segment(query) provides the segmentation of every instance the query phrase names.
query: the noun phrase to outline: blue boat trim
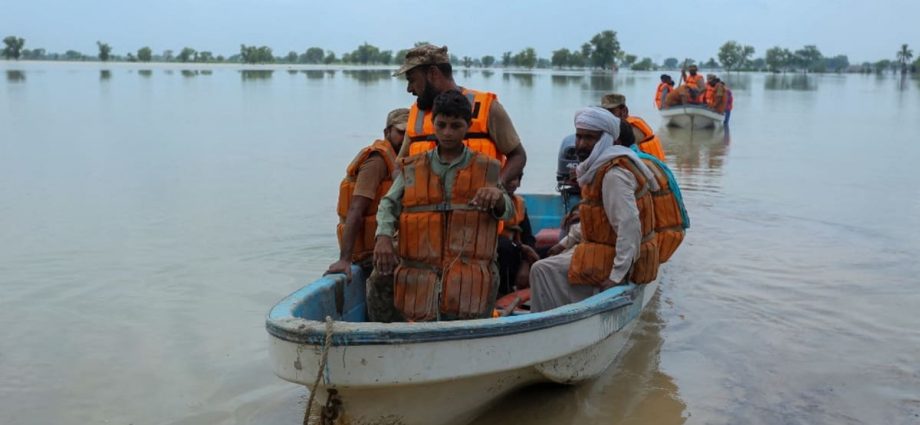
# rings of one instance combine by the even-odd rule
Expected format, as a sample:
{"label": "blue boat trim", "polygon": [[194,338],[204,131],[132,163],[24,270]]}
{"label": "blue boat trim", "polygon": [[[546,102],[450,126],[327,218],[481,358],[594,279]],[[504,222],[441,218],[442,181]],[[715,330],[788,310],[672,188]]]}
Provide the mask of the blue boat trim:
{"label": "blue boat trim", "polygon": [[[333,331],[332,342],[333,346],[382,345],[452,341],[505,336],[541,330],[574,322],[598,315],[626,308],[634,304],[633,296],[641,297],[644,291],[634,285],[615,287],[580,302],[543,312],[488,319],[427,323],[410,323],[388,324],[366,322],[365,307],[365,285],[366,277],[360,267],[352,266],[352,282],[346,284],[344,274],[325,276],[282,299],[269,312],[266,319],[266,331],[276,338],[293,343],[322,346],[326,338],[323,320],[329,315],[339,327]],[[563,213],[559,195],[529,195],[524,195],[534,224],[534,233],[545,227],[557,227]],[[630,316],[638,315],[638,311],[626,310]]]}
{"label": "blue boat trim", "polygon": [[[364,345],[382,345],[447,341],[504,336],[540,330],[581,320],[599,314],[630,306],[634,303],[628,293],[612,290],[607,293],[599,294],[582,302],[547,312],[526,314],[501,318],[447,322],[438,322],[439,328],[433,328],[427,323],[420,323],[391,325],[389,329],[344,329],[333,333],[332,346]],[[280,324],[294,318],[286,308],[305,295],[304,291],[316,291],[329,284],[322,279],[287,297],[270,311],[266,321],[266,330],[273,336],[286,341],[302,344],[322,346],[325,341],[325,331],[322,321],[305,319],[305,326],[295,331]]]}

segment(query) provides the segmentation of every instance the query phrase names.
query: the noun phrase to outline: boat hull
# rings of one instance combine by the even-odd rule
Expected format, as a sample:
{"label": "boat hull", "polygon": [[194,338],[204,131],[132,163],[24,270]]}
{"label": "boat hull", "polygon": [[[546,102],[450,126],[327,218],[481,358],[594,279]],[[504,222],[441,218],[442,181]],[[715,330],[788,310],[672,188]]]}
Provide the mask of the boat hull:
{"label": "boat hull", "polygon": [[[613,289],[577,304],[552,311],[504,318],[456,322],[392,324],[336,322],[332,327],[333,341],[338,333],[345,336],[329,348],[316,399],[324,404],[331,389],[335,389],[342,403],[338,424],[404,424],[451,425],[468,423],[500,397],[517,388],[537,382],[575,383],[596,377],[609,367],[625,344],[641,310],[649,301],[658,286],[654,283],[643,286]],[[311,386],[319,373],[324,345],[309,341],[299,342],[287,335],[271,335],[269,349],[274,372],[285,380]],[[392,343],[361,343],[361,332],[394,331],[394,327],[408,327],[426,337],[414,339],[410,333],[395,332]],[[450,335],[485,325],[497,326],[524,331],[484,337],[456,338]],[[536,326],[527,331],[526,322],[538,323],[540,319],[559,319],[571,314],[580,315],[579,319],[548,327]],[[595,314],[582,314],[589,310],[616,299],[620,301]],[[305,321],[293,327],[303,329],[325,325]]]}
{"label": "boat hull", "polygon": [[718,128],[722,126],[724,121],[724,115],[700,106],[679,106],[660,110],[661,117],[665,120],[667,125],[690,129]]}

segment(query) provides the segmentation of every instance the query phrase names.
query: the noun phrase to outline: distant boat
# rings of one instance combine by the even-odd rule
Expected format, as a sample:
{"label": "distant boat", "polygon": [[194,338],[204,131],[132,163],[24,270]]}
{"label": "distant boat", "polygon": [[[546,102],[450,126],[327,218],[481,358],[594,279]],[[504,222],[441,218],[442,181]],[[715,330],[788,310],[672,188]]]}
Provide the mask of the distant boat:
{"label": "distant boat", "polygon": [[717,128],[722,126],[724,121],[724,115],[702,106],[694,105],[680,105],[659,110],[661,115],[667,125],[690,129]]}
{"label": "distant boat", "polygon": [[[266,319],[271,364],[275,373],[283,379],[310,387],[320,376],[315,400],[332,408],[337,424],[462,425],[471,421],[502,396],[522,386],[540,382],[571,384],[597,377],[611,365],[625,345],[641,311],[657,291],[657,281],[649,284],[614,287],[581,302],[540,313],[514,313],[506,317],[486,319],[419,323],[366,323],[365,302],[365,277],[358,267],[353,267],[352,281],[346,284],[344,274],[325,276],[288,296],[272,308]],[[565,210],[560,195],[524,195],[534,231],[557,227]],[[333,318],[332,331],[328,334],[324,318]],[[328,351],[326,366],[319,370],[324,351]],[[328,346],[324,343],[331,333]]]}

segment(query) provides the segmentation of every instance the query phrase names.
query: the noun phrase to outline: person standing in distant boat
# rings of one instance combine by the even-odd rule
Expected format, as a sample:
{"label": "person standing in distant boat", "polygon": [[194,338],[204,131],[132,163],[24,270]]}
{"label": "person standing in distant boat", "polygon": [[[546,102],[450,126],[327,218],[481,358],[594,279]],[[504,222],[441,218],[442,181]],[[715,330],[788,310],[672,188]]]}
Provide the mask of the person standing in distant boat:
{"label": "person standing in distant boat", "polygon": [[[376,216],[380,200],[388,191],[393,181],[393,175],[396,168],[396,154],[404,139],[409,110],[405,108],[389,111],[383,133],[383,138],[362,149],[347,167],[346,174],[340,185],[337,212],[340,219],[337,230],[340,252],[339,259],[329,266],[325,274],[344,273],[351,281],[351,266],[354,262],[363,268],[366,276],[370,274],[375,235],[377,228]],[[391,321],[395,319],[392,313],[392,288],[386,286],[379,288],[369,278],[366,286],[368,313],[372,321]]]}
{"label": "person standing in distant boat", "polygon": [[709,74],[707,77],[707,88],[704,99],[707,107],[718,113],[723,114],[725,113],[727,105],[727,100],[726,87],[717,76],[713,74]]}
{"label": "person standing in distant boat", "polygon": [[494,93],[478,91],[458,86],[453,78],[449,55],[446,46],[440,47],[429,44],[423,44],[408,51],[404,59],[404,63],[393,76],[405,75],[407,82],[407,91],[418,98],[411,106],[407,133],[398,156],[402,158],[434,149],[436,139],[431,110],[435,97],[448,90],[457,90],[466,95],[473,109],[470,126],[464,144],[472,150],[502,161],[501,181],[505,186],[514,177],[522,174],[526,161],[526,153],[510,118]]}

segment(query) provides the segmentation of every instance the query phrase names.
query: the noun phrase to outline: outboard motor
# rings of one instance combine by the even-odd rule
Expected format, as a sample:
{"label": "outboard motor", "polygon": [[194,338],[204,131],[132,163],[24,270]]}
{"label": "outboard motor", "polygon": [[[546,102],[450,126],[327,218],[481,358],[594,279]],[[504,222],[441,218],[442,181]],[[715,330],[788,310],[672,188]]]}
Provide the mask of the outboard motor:
{"label": "outboard motor", "polygon": [[562,140],[558,156],[557,173],[557,191],[560,192],[566,212],[570,211],[580,200],[580,188],[574,176],[575,167],[579,162],[576,151],[575,144],[575,134],[567,136]]}

